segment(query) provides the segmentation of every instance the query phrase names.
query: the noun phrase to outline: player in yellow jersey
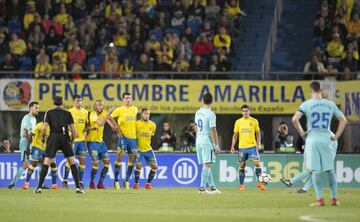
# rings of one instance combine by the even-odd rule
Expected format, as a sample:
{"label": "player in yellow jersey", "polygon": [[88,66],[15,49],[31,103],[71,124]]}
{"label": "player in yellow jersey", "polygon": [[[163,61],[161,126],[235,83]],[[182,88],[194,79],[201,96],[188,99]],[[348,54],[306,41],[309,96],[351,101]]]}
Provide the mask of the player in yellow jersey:
{"label": "player in yellow jersey", "polygon": [[[250,116],[250,109],[248,105],[243,105],[241,108],[242,114],[242,118],[238,119],[235,123],[234,128],[234,133],[232,138],[231,153],[234,153],[235,149],[234,149],[236,141],[239,139],[239,150],[238,154],[239,166],[239,175],[240,185],[239,189],[244,191],[245,187],[244,185],[245,175],[245,171],[246,161],[250,158],[255,166],[257,179],[261,173],[260,160],[258,150],[261,146],[261,137],[259,125],[257,120]],[[262,190],[266,189],[262,183],[258,181],[258,187]]]}
{"label": "player in yellow jersey", "polygon": [[[82,182],[85,169],[86,153],[86,147],[85,140],[86,132],[86,128],[88,117],[88,111],[85,109],[81,107],[82,101],[82,97],[79,95],[75,95],[73,98],[73,106],[72,108],[68,110],[71,114],[74,120],[78,135],[78,138],[75,139],[73,144],[74,150],[75,155],[78,157],[79,163],[78,167],[79,169],[79,184],[82,189],[84,189],[83,182]],[[70,171],[70,167],[68,163],[65,166],[65,168],[64,175],[62,184],[64,188],[68,188],[68,176]]]}
{"label": "player in yellow jersey", "polygon": [[124,183],[124,187],[128,189],[130,188],[129,179],[132,173],[137,154],[136,119],[138,108],[131,105],[131,93],[125,92],[122,96],[123,105],[115,109],[111,116],[112,118],[117,119],[117,123],[119,128],[118,133],[119,138],[117,146],[118,152],[117,158],[115,164],[115,178],[114,185],[115,189],[120,189],[119,180],[120,168],[121,162],[126,150],[128,155],[128,164],[125,182]]}
{"label": "player in yellow jersey", "polygon": [[94,181],[98,168],[100,159],[103,161],[103,167],[99,181],[97,185],[97,189],[106,189],[103,185],[103,181],[107,174],[110,163],[109,159],[108,150],[106,145],[103,140],[103,132],[105,123],[107,122],[111,125],[111,121],[109,120],[110,116],[114,109],[115,108],[111,108],[107,113],[104,109],[104,103],[100,100],[96,100],[94,104],[94,110],[90,113],[88,119],[89,125],[87,128],[88,132],[86,138],[87,143],[88,141],[88,151],[92,160],[92,167],[91,174],[90,189],[96,189]]}
{"label": "player in yellow jersey", "polygon": [[150,110],[144,107],[141,112],[141,119],[136,121],[137,142],[138,144],[138,158],[136,162],[135,175],[135,183],[133,187],[135,189],[139,189],[139,181],[140,173],[142,166],[142,161],[144,160],[150,165],[151,169],[148,175],[147,182],[145,186],[146,189],[152,189],[151,183],[157,171],[157,163],[156,158],[151,146],[151,140],[152,136],[154,136],[156,128],[156,124],[150,120]]}
{"label": "player in yellow jersey", "polygon": [[[34,171],[38,163],[42,164],[45,157],[45,151],[46,145],[42,143],[42,140],[41,133],[43,126],[43,122],[39,122],[33,130],[31,131],[30,136],[32,142],[31,143],[31,150],[30,161],[31,161],[29,165],[26,177],[26,179],[23,185],[23,189],[28,189],[29,187],[29,182]],[[52,185],[51,189],[55,189],[56,190],[60,188],[57,185],[57,167],[54,159],[53,161],[50,166],[51,166]],[[50,128],[47,128],[46,133],[46,137],[48,137],[50,133]]]}

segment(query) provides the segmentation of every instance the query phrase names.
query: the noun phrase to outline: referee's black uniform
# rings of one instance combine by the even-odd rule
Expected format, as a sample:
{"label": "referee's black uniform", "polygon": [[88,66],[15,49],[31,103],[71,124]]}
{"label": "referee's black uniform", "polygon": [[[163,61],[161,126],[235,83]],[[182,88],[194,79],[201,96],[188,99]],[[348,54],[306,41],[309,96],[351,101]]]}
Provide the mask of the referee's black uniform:
{"label": "referee's black uniform", "polygon": [[72,143],[70,138],[68,126],[74,123],[73,117],[70,112],[59,107],[53,109],[48,111],[45,115],[45,122],[49,123],[50,131],[50,135],[47,142],[45,154],[45,157],[54,158],[58,150],[62,150],[63,154],[67,158],[75,155],[72,148]]}
{"label": "referee's black uniform", "polygon": [[[45,122],[49,125],[50,129],[50,135],[47,142],[45,153],[45,157],[51,159],[55,157],[57,151],[61,150],[66,158],[68,158],[68,162],[73,176],[76,187],[76,193],[84,193],[79,184],[79,176],[77,167],[74,162],[73,158],[74,154],[72,147],[72,142],[70,138],[69,131],[69,125],[75,124],[73,118],[70,112],[65,110],[61,108],[62,104],[62,97],[54,97],[54,105],[57,107],[48,111],[45,115]],[[37,187],[33,193],[42,193],[41,188],[47,174],[49,166],[45,162],[41,168],[39,182]]]}

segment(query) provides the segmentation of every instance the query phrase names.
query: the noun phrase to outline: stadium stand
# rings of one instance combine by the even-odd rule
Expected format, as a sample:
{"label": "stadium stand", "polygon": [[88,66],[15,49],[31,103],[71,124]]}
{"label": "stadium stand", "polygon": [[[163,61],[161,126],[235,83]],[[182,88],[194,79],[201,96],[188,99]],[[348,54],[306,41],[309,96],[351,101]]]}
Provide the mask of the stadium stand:
{"label": "stadium stand", "polygon": [[[112,75],[100,75],[101,78],[132,78],[131,74],[123,75],[122,72],[129,72],[129,67],[141,66],[141,71],[228,71],[232,69],[231,57],[235,55],[234,49],[242,51],[235,47],[233,36],[240,34],[238,30],[240,17],[247,14],[240,9],[239,0],[216,1],[184,0],[133,0],[79,1],[75,0],[59,1],[46,1],[19,0],[2,2],[3,7],[0,16],[0,63],[8,51],[12,53],[14,62],[19,64],[21,71],[35,71],[34,78],[68,78],[75,79],[90,78],[89,76],[72,74],[68,77],[53,75],[52,72],[73,71],[77,73],[81,70],[87,70],[91,67],[98,71],[116,70],[120,74]],[[201,56],[201,70],[194,66],[197,54]],[[141,65],[141,60],[145,60],[143,52],[152,64],[145,66]],[[151,75],[142,75],[142,78],[152,78],[157,76]],[[121,67],[125,60],[129,63],[125,69]],[[108,62],[115,59],[118,64]],[[257,54],[261,54],[262,50],[256,50]],[[264,27],[257,26],[260,30]],[[235,62],[242,58],[238,57]]]}

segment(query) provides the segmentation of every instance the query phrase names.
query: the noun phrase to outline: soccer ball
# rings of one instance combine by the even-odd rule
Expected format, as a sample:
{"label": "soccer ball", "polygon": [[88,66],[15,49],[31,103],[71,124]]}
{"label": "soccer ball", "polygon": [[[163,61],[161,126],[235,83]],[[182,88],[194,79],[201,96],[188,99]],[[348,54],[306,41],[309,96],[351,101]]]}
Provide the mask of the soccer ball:
{"label": "soccer ball", "polygon": [[271,180],[271,176],[269,174],[265,173],[261,173],[259,176],[259,182],[262,182],[264,184],[268,184]]}

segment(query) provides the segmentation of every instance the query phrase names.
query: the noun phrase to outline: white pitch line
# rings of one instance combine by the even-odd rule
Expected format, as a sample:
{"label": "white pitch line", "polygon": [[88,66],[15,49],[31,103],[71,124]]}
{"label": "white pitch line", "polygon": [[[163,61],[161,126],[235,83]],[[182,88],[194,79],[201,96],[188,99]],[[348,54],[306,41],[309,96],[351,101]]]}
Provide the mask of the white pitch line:
{"label": "white pitch line", "polygon": [[309,215],[303,215],[299,217],[300,220],[310,222],[337,222],[334,220],[329,220],[325,219],[315,218],[313,216]]}

